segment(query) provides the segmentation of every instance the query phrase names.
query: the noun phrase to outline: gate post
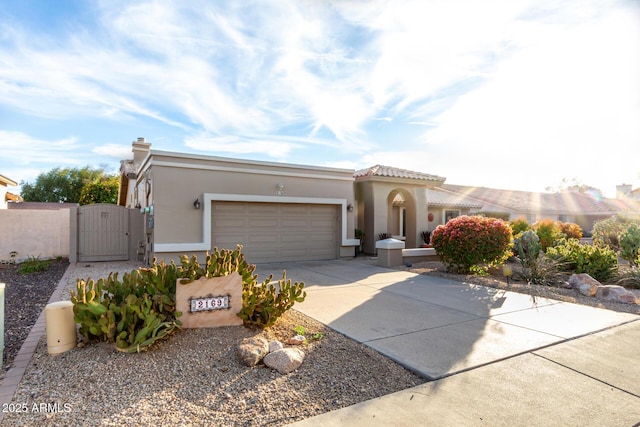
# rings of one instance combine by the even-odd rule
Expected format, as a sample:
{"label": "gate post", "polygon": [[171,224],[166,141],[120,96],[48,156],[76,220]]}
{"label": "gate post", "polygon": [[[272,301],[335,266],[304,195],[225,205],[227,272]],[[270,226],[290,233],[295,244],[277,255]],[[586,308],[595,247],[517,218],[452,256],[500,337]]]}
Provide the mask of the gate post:
{"label": "gate post", "polygon": [[78,206],[74,206],[70,208],[70,220],[69,253],[69,260],[71,264],[76,264],[78,257]]}

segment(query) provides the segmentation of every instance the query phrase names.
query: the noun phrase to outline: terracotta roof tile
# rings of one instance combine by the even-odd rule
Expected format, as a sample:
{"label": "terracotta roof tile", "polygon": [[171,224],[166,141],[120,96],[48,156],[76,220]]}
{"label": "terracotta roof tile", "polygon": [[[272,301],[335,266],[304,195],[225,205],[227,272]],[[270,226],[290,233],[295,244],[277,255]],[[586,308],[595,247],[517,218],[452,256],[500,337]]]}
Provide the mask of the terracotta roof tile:
{"label": "terracotta roof tile", "polygon": [[373,176],[397,178],[431,181],[444,182],[445,178],[435,175],[398,168],[380,165],[376,165],[369,168],[360,170],[354,173],[354,178]]}
{"label": "terracotta roof tile", "polygon": [[577,212],[594,214],[613,215],[620,212],[631,212],[640,213],[640,204],[630,199],[623,201],[619,199],[608,199],[597,194],[573,192],[547,193],[542,193],[496,189],[481,187],[464,186],[448,184],[444,184],[442,188],[474,199],[489,204],[500,206],[513,211],[541,211],[547,213],[556,213],[560,214]]}
{"label": "terracotta roof tile", "polygon": [[482,207],[482,203],[464,196],[464,195],[452,192],[439,188],[431,188],[426,190],[427,202],[429,206],[456,207],[464,208],[479,209]]}

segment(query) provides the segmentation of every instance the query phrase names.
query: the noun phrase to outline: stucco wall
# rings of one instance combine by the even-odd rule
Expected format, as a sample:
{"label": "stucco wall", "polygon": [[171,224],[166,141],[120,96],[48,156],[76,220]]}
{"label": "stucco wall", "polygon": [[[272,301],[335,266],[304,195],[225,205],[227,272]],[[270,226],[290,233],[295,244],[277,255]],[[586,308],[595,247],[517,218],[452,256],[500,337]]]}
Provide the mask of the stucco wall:
{"label": "stucco wall", "polygon": [[16,261],[20,261],[32,256],[46,259],[60,256],[69,257],[70,214],[68,209],[50,210],[10,210],[2,209],[0,213],[0,260],[9,260],[11,251],[17,251]]}
{"label": "stucco wall", "polygon": [[[355,204],[352,171],[339,169],[204,157],[152,151],[150,156],[138,177],[137,186],[146,188],[146,178],[150,178],[150,204],[153,204],[154,229],[147,229],[155,246],[159,244],[202,242],[204,233],[203,228],[204,194],[221,194],[277,197],[278,203],[287,203],[287,198],[292,200],[301,198],[343,200],[345,204]],[[355,212],[348,212],[340,221],[346,221],[346,239],[353,239],[355,226]],[[353,254],[353,246],[339,248],[340,255]],[[197,197],[201,205],[201,209],[195,209],[193,204]],[[146,204],[146,200],[141,203],[143,208]]]}

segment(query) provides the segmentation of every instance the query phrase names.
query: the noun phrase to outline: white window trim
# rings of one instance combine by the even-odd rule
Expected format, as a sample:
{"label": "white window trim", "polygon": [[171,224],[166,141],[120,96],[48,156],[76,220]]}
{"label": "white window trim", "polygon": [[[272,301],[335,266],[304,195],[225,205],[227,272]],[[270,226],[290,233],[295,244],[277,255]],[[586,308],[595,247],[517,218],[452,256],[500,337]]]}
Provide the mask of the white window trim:
{"label": "white window trim", "polygon": [[211,236],[212,202],[217,201],[252,202],[277,203],[316,204],[322,204],[339,205],[341,208],[342,225],[341,236],[341,246],[359,246],[360,242],[359,239],[347,239],[347,199],[331,198],[299,197],[277,196],[234,194],[208,193],[203,193],[203,209],[202,222],[203,236],[201,242],[185,243],[154,243],[154,253],[206,251],[211,249]]}

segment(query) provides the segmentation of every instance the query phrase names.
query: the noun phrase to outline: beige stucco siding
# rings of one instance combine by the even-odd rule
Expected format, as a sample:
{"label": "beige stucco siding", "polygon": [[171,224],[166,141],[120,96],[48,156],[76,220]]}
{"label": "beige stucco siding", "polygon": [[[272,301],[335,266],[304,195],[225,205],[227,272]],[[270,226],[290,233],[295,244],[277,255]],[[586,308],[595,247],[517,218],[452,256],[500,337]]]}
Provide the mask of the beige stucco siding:
{"label": "beige stucco siding", "polygon": [[69,209],[50,210],[4,209],[0,211],[0,247],[2,251],[0,255],[0,260],[10,260],[10,251],[17,251],[16,260],[23,260],[31,256],[46,259],[60,256],[68,258],[70,251],[69,237],[70,233],[70,213]]}
{"label": "beige stucco siding", "polygon": [[[355,203],[352,172],[340,169],[307,167],[292,165],[213,158],[199,158],[198,157],[152,152],[139,176],[138,186],[145,186],[146,176],[151,178],[151,195],[150,202],[153,206],[153,229],[147,230],[157,251],[167,253],[192,253],[210,249],[205,243],[210,242],[212,204],[224,202],[252,202],[276,204],[292,203],[302,205],[329,204],[333,206],[340,217],[340,238],[336,239],[335,253],[345,257],[353,253],[355,220],[355,214],[347,211],[347,206]],[[193,204],[197,198],[202,208],[196,210]]]}

